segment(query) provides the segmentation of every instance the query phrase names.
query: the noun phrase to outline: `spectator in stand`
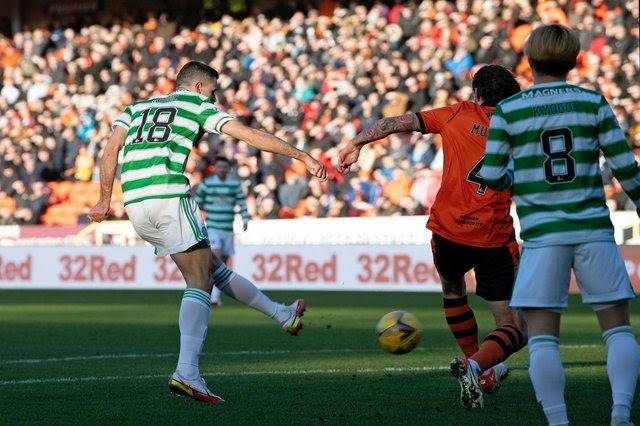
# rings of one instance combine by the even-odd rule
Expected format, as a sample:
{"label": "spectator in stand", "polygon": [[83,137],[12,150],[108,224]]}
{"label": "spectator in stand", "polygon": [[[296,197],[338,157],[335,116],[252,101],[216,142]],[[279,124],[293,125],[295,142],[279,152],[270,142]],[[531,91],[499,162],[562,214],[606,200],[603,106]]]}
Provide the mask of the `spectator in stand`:
{"label": "spectator in stand", "polygon": [[[439,138],[398,135],[363,151],[359,165],[364,173],[353,173],[344,180],[335,172],[336,148],[378,117],[441,106],[468,98],[471,72],[482,63],[498,63],[515,71],[523,88],[531,84],[531,74],[522,52],[525,37],[540,23],[558,22],[575,27],[582,46],[578,67],[568,76],[570,81],[602,91],[614,108],[634,147],[640,151],[640,91],[638,81],[638,0],[589,1],[583,0],[477,0],[443,1],[428,0],[420,2],[397,2],[391,7],[375,2],[369,9],[362,5],[334,9],[332,16],[320,16],[316,11],[296,12],[287,20],[259,15],[240,20],[225,16],[216,22],[202,21],[191,29],[188,24],[150,15],[146,22],[136,23],[125,17],[113,17],[113,25],[49,30],[40,28],[0,37],[0,189],[18,200],[35,195],[35,182],[64,179],[91,181],[96,160],[110,132],[110,124],[125,105],[136,99],[172,92],[176,73],[188,59],[205,61],[221,72],[217,95],[220,107],[252,126],[259,126],[301,148],[321,151],[329,172],[340,181],[320,184],[295,177],[295,164],[255,150],[226,136],[209,135],[196,146],[187,168],[194,186],[210,171],[209,162],[219,154],[235,159],[252,218],[355,215],[418,214],[428,212],[431,196],[438,187],[442,158]],[[0,221],[37,221],[41,211],[27,212],[0,207]],[[628,208],[614,178],[608,185],[611,209]],[[64,202],[66,198],[52,195],[51,202]],[[13,187],[18,178],[24,186]]]}
{"label": "spectator in stand", "polygon": [[279,202],[282,207],[281,209],[282,217],[294,217],[294,211],[308,190],[308,186],[307,182],[293,171],[288,169],[285,173],[285,182],[278,187],[278,196]]}
{"label": "spectator in stand", "polygon": [[74,174],[75,179],[86,182],[90,180],[93,174],[93,169],[95,162],[94,157],[88,150],[86,146],[80,146],[79,149],[78,154],[75,161]]}

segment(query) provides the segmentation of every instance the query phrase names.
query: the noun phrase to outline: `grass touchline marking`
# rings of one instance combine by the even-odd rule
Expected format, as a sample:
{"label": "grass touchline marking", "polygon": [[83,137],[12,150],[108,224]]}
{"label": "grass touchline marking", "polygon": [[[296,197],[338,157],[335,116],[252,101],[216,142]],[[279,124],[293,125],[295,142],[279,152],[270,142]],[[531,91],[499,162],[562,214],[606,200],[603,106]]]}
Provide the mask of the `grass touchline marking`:
{"label": "grass touchline marking", "polygon": [[[154,358],[176,357],[178,353],[133,353],[131,354],[112,354],[60,357],[44,358],[22,359],[0,360],[0,364],[33,364],[63,362],[121,359]],[[311,350],[259,350],[229,351],[211,352],[203,353],[204,356],[222,356],[255,355],[289,355],[317,353],[324,353],[328,354],[337,353],[350,353],[379,352],[379,349],[315,349]],[[603,345],[587,344],[583,345],[560,345],[560,349],[582,349],[603,347]],[[423,348],[415,348],[416,351],[425,352],[429,349]]]}
{"label": "grass touchline marking", "polygon": [[[150,358],[177,357],[178,353],[135,353],[131,354],[111,354],[46,358],[24,359],[0,360],[0,364],[33,364],[53,362],[64,362],[96,360],[121,359]],[[362,352],[373,352],[378,350],[368,349],[319,349],[315,350],[257,350],[235,351],[205,352],[201,355],[207,356],[223,356],[246,355],[279,355],[298,354],[321,353],[339,353]]]}
{"label": "grass touchline marking", "polygon": [[[448,371],[450,366],[440,366],[408,367],[396,367],[353,369],[321,369],[299,370],[264,370],[248,371],[226,372],[205,372],[201,374],[206,377],[226,377],[231,376],[235,377],[250,376],[287,375],[311,375],[334,374],[360,374],[383,373],[400,373],[431,372]],[[0,386],[8,386],[38,384],[80,382],[110,381],[121,380],[133,380],[156,379],[163,378],[167,379],[171,376],[169,372],[164,374],[151,374],[124,376],[96,376],[74,377],[44,378],[37,378],[18,380],[12,380],[0,381]],[[570,369],[588,368],[591,365],[565,365],[565,368]],[[511,366],[510,370],[526,370],[528,366],[522,365]]]}
{"label": "grass touchline marking", "polygon": [[[249,371],[227,372],[203,372],[202,376],[207,377],[242,376],[277,375],[302,375],[325,374],[345,374],[399,372],[419,372],[449,370],[449,366],[436,366],[434,367],[418,367],[396,368],[364,369],[348,370],[350,369],[322,369],[300,370],[265,370]],[[126,376],[96,376],[74,377],[46,378],[38,378],[19,380],[14,380],[0,381],[0,386],[21,385],[53,383],[80,382],[103,381],[108,381],[119,380],[169,378],[171,373],[164,374],[153,374]]]}
{"label": "grass touchline marking", "polygon": [[176,353],[140,353],[138,354],[113,354],[97,355],[81,356],[59,357],[47,358],[25,359],[16,359],[4,361],[0,360],[0,364],[33,364],[53,362],[66,362],[79,361],[92,360],[115,359],[142,358],[167,357],[176,356]]}
{"label": "grass touchline marking", "polygon": [[580,349],[599,348],[605,348],[604,344],[576,344],[574,345],[560,345],[558,346],[562,349]]}

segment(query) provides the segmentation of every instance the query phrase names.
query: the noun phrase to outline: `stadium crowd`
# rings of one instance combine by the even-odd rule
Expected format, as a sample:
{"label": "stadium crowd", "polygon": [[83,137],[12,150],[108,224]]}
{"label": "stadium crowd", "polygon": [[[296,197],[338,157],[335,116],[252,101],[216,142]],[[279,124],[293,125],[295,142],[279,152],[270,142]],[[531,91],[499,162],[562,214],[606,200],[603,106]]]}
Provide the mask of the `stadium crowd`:
{"label": "stadium crowd", "polygon": [[[0,38],[0,224],[39,223],[50,207],[73,199],[73,184],[60,193],[60,181],[87,182],[97,181],[97,159],[110,131],[110,123],[126,105],[135,100],[171,92],[176,71],[189,59],[207,62],[221,72],[217,97],[220,107],[253,126],[259,126],[322,159],[333,178],[324,183],[308,179],[300,165],[255,150],[226,136],[210,135],[197,144],[186,167],[195,186],[211,169],[211,159],[220,154],[235,159],[252,218],[323,217],[425,213],[432,203],[440,181],[442,162],[439,137],[414,134],[394,136],[363,151],[359,169],[344,178],[335,171],[337,147],[378,118],[445,105],[471,96],[469,76],[479,64],[499,63],[515,71],[523,88],[531,84],[531,75],[522,52],[525,38],[537,24],[556,22],[574,27],[583,45],[578,67],[570,75],[571,82],[602,91],[611,104],[632,145],[640,150],[640,85],[638,81],[638,2],[634,0],[539,0],[534,7],[528,0],[441,0],[343,8],[336,8],[331,16],[298,12],[287,20],[259,15],[239,21],[225,15],[219,22],[203,22],[195,28],[183,28],[163,15],[140,24],[119,20],[109,27],[35,29]],[[634,208],[603,164],[608,204],[612,210]],[[89,195],[59,222],[54,218],[44,223],[67,223],[69,214],[75,222],[94,200]],[[120,201],[115,200],[113,217],[120,218],[125,214]]]}

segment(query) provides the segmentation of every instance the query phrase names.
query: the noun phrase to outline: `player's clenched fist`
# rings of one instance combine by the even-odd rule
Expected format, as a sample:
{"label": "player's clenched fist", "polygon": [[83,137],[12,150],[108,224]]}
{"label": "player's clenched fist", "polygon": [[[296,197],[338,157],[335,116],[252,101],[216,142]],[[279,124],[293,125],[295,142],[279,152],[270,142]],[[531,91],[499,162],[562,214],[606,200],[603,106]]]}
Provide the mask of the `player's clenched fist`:
{"label": "player's clenched fist", "polygon": [[304,157],[303,161],[305,165],[309,172],[320,180],[325,181],[327,177],[327,172],[325,166],[320,163],[311,156],[308,155]]}
{"label": "player's clenched fist", "polygon": [[95,222],[99,222],[103,221],[106,217],[109,211],[109,202],[99,201],[96,205],[89,210],[88,215],[91,221]]}
{"label": "player's clenched fist", "polygon": [[338,171],[343,174],[349,173],[351,165],[357,162],[361,148],[350,142],[343,147],[339,150],[339,158]]}

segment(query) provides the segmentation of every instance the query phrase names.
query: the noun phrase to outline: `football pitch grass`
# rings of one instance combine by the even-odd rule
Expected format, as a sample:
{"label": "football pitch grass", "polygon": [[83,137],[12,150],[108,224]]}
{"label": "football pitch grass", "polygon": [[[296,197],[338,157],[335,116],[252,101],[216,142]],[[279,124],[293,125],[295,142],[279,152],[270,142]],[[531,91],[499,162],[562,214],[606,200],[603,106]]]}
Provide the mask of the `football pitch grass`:
{"label": "football pitch grass", "polygon": [[[260,314],[225,298],[223,308],[212,310],[209,331],[201,368],[211,388],[228,400],[222,405],[210,406],[170,394],[166,384],[177,360],[178,340],[177,317],[181,291],[0,291],[0,424],[279,424],[301,424],[543,425],[544,419],[527,376],[527,349],[510,359],[511,375],[497,395],[485,397],[485,410],[465,411],[459,404],[458,385],[448,373],[448,362],[459,353],[443,319],[440,294],[272,292],[271,297],[288,302],[301,294],[308,303],[304,329],[299,337],[287,336],[277,325]],[[561,354],[567,371],[567,400],[572,425],[607,425],[611,398],[604,363],[604,351],[594,315],[573,296],[570,309],[563,319]],[[414,352],[399,356],[387,354],[378,349],[373,329],[379,317],[393,309],[405,309],[419,317],[424,329],[422,341]],[[478,318],[481,336],[490,331],[492,321],[483,301],[474,296],[469,298]],[[637,401],[631,417],[640,421],[640,408]],[[638,318],[638,303],[632,303],[633,317]]]}

